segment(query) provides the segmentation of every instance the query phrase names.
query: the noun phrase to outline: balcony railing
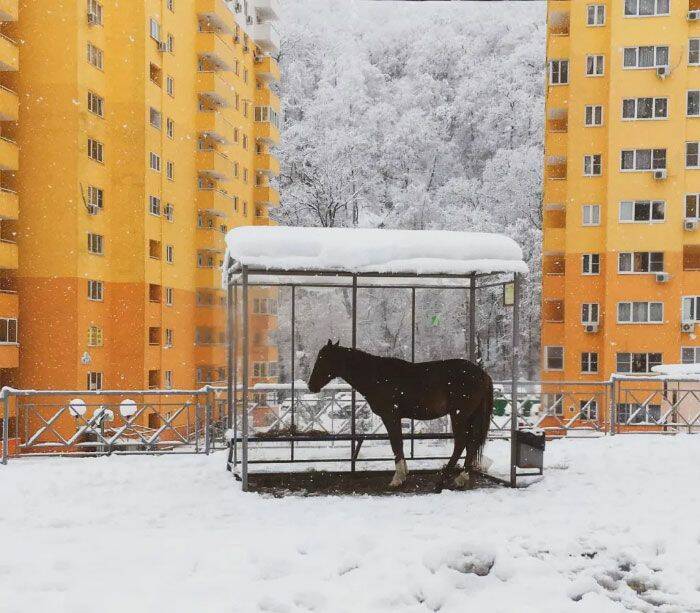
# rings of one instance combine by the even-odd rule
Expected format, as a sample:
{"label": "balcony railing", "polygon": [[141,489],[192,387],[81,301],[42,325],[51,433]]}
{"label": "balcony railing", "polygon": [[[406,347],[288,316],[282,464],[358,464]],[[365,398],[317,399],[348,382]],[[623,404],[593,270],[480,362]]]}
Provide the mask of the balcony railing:
{"label": "balcony railing", "polygon": [[256,186],[254,189],[254,199],[256,205],[275,206],[279,205],[280,201],[280,195],[277,190],[269,186]]}
{"label": "balcony railing", "polygon": [[200,24],[204,27],[228,34],[233,34],[235,30],[235,19],[233,14],[225,4],[223,0],[196,0],[196,9]]}
{"label": "balcony railing", "polygon": [[18,219],[18,197],[15,192],[7,189],[0,188],[0,220],[14,220]]}
{"label": "balcony railing", "polygon": [[225,144],[230,144],[234,142],[234,128],[232,124],[225,119],[221,111],[209,111],[201,110],[197,116],[197,127],[201,136],[215,140]]}
{"label": "balcony railing", "polygon": [[197,167],[198,173],[220,181],[222,180],[227,181],[231,179],[232,171],[232,163],[227,156],[218,151],[210,149],[211,150],[201,150],[197,152]]}
{"label": "balcony railing", "polygon": [[0,137],[0,170],[17,170],[19,163],[19,152],[17,144],[13,141],[4,137]]}
{"label": "balcony railing", "polygon": [[16,243],[0,239],[0,269],[11,270],[16,270],[18,267],[18,247]]}
{"label": "balcony railing", "polygon": [[15,121],[18,119],[19,103],[17,94],[13,91],[0,85],[0,121]]}
{"label": "balcony railing", "polygon": [[265,154],[257,154],[255,158],[255,171],[268,176],[278,176],[280,172],[280,162],[276,156],[267,153]]}
{"label": "balcony railing", "polygon": [[19,67],[19,50],[16,42],[2,34],[0,34],[0,71],[17,71]]}
{"label": "balcony railing", "polygon": [[235,57],[235,51],[217,32],[211,31],[201,31],[198,35],[198,39],[197,48],[199,57],[209,62],[211,62],[212,66],[224,71],[232,71],[232,58]]}
{"label": "balcony railing", "polygon": [[209,98],[222,107],[226,107],[230,106],[235,92],[234,86],[221,76],[221,73],[214,71],[199,71],[197,75],[197,90],[200,95]]}
{"label": "balcony railing", "polygon": [[255,63],[255,68],[256,76],[262,81],[267,82],[280,80],[280,71],[279,66],[276,60],[270,56],[266,55],[257,57]]}
{"label": "balcony railing", "polygon": [[251,31],[251,35],[256,44],[265,52],[278,53],[280,48],[280,36],[272,22],[264,22],[262,23],[253,24]]}

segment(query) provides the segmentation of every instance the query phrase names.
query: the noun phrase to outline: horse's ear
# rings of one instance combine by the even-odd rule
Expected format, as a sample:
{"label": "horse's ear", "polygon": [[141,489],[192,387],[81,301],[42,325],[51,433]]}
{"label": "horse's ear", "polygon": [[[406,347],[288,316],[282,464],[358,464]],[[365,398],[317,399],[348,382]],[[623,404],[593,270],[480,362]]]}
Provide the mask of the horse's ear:
{"label": "horse's ear", "polygon": [[336,347],[340,346],[339,345],[339,341],[340,343],[339,339],[335,344]]}
{"label": "horse's ear", "polygon": [[328,347],[332,346],[332,342],[331,339],[328,339],[327,346],[330,346]]}

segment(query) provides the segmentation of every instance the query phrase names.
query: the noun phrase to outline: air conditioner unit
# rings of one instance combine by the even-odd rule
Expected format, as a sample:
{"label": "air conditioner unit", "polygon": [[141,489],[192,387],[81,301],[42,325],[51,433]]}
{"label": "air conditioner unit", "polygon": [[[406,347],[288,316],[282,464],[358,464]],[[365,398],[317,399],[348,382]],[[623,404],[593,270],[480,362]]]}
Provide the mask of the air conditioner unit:
{"label": "air conditioner unit", "polygon": [[262,55],[258,54],[257,53],[254,57],[254,61],[257,63],[261,63],[262,62],[264,58]]}
{"label": "air conditioner unit", "polygon": [[166,52],[169,50],[168,43],[163,41],[159,41],[158,44],[158,50],[161,52]]}
{"label": "air conditioner unit", "polygon": [[240,2],[236,2],[234,6],[234,8],[235,12],[240,13],[243,9],[242,5]]}
{"label": "air conditioner unit", "polygon": [[695,21],[700,20],[700,10],[691,10],[690,12],[689,10],[687,17],[688,21]]}
{"label": "air conditioner unit", "polygon": [[681,325],[681,329],[682,333],[686,333],[690,334],[695,332],[695,323],[693,322],[682,322]]}
{"label": "air conditioner unit", "polygon": [[665,283],[671,280],[671,276],[669,273],[665,272],[659,272],[661,273],[656,273],[655,278],[658,283]]}
{"label": "air conditioner unit", "polygon": [[656,68],[656,73],[659,78],[664,79],[671,75],[671,70],[669,66],[660,66]]}
{"label": "air conditioner unit", "polygon": [[96,14],[92,12],[88,12],[87,15],[87,21],[89,25],[94,25],[98,24],[98,18]]}
{"label": "air conditioner unit", "polygon": [[656,180],[666,180],[668,175],[668,174],[666,169],[658,169],[653,171],[653,178]]}
{"label": "air conditioner unit", "polygon": [[684,229],[687,231],[693,231],[697,230],[700,223],[697,219],[686,218],[684,221]]}
{"label": "air conditioner unit", "polygon": [[598,332],[599,328],[599,324],[597,323],[588,323],[584,325],[585,331],[587,333],[594,334]]}

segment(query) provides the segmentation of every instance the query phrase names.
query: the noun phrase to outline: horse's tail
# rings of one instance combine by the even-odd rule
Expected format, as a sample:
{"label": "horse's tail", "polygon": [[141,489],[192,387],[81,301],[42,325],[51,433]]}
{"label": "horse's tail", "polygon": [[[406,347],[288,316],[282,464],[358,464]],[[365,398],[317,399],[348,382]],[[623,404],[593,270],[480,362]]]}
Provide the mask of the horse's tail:
{"label": "horse's tail", "polygon": [[467,433],[467,456],[471,461],[471,465],[466,468],[473,468],[478,467],[481,463],[483,450],[486,443],[491,423],[493,408],[493,401],[494,391],[492,379],[488,374],[485,374],[486,380],[486,384],[484,394],[480,405],[477,410],[473,412]]}

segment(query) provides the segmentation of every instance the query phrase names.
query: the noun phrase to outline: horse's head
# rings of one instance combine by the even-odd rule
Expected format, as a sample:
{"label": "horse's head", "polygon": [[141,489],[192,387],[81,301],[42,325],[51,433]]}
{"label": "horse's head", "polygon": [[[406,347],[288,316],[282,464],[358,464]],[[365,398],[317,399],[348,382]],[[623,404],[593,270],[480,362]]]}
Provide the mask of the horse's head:
{"label": "horse's head", "polygon": [[334,344],[329,339],[327,344],[323,346],[319,352],[311,375],[308,382],[308,388],[313,393],[317,393],[333,379],[337,376],[337,369],[339,353],[338,351],[339,345],[339,341]]}

